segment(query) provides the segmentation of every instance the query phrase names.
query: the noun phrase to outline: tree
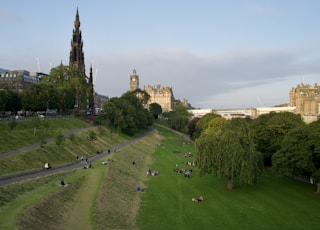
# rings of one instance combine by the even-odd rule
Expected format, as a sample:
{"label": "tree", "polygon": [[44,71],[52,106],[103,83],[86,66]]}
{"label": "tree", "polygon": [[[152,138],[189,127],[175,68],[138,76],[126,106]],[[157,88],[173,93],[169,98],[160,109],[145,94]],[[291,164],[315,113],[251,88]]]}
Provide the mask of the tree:
{"label": "tree", "polygon": [[160,104],[156,103],[151,103],[149,106],[149,110],[152,115],[155,118],[153,119],[158,119],[159,115],[163,114],[162,113],[162,108]]}
{"label": "tree", "polygon": [[201,135],[197,133],[196,127],[198,122],[199,122],[200,118],[201,117],[195,117],[189,122],[188,127],[188,133],[191,139],[194,140],[195,140],[195,137],[199,137]]}
{"label": "tree", "polygon": [[220,115],[212,113],[207,113],[209,114],[206,114],[202,117],[200,119],[197,123],[195,129],[194,134],[193,132],[192,138],[194,139],[198,138],[201,134],[203,130],[207,129],[208,126],[210,121],[215,118],[220,117],[221,117]]}
{"label": "tree", "polygon": [[196,141],[197,155],[199,163],[200,175],[209,174],[213,173],[213,174],[226,179],[228,189],[233,189],[235,183],[244,184],[251,184],[256,183],[262,171],[261,154],[256,151],[253,143],[249,135],[249,129],[247,121],[240,118],[236,118],[229,121],[223,126],[219,132],[210,132],[202,134]]}
{"label": "tree", "polygon": [[8,106],[9,102],[9,96],[7,92],[8,91],[5,91],[1,89],[0,92],[0,112],[5,111]]}
{"label": "tree", "polygon": [[88,134],[88,140],[92,142],[97,139],[97,134],[92,130],[90,130]]}
{"label": "tree", "polygon": [[36,116],[32,119],[31,123],[33,127],[33,134],[36,135],[37,127],[38,129],[41,125],[40,120],[38,116]]}
{"label": "tree", "polygon": [[64,142],[65,141],[65,137],[62,133],[60,129],[56,132],[55,138],[55,142],[57,146],[57,154],[58,152],[58,151],[60,147]]}
{"label": "tree", "polygon": [[202,132],[205,134],[213,133],[214,134],[218,134],[226,123],[227,123],[227,120],[224,118],[220,116],[219,116],[212,118],[207,124],[207,128],[205,128]]}
{"label": "tree", "polygon": [[173,111],[169,112],[169,117],[168,122],[171,128],[175,129],[175,130],[187,133],[188,132],[188,128],[187,126],[189,123],[190,119],[192,116],[192,114],[188,112],[187,108],[183,105],[181,104],[177,104],[179,105],[176,105]]}
{"label": "tree", "polygon": [[7,102],[5,110],[14,112],[15,115],[16,113],[16,112],[22,110],[21,95],[15,92],[11,91],[8,91],[6,92],[8,101]]}
{"label": "tree", "polygon": [[312,181],[316,181],[317,185],[317,192],[320,193],[320,141],[319,143],[320,135],[320,120],[307,125],[300,126],[294,129],[290,130],[283,140],[281,147],[272,157],[272,168],[280,174],[290,176],[303,176],[308,178],[312,178]]}
{"label": "tree", "polygon": [[300,115],[294,114],[290,112],[282,112],[278,113],[272,112],[268,114],[264,114],[260,116],[251,123],[251,135],[256,146],[257,151],[262,152],[264,159],[264,166],[271,166],[271,159],[273,154],[280,149],[282,140],[289,131],[294,128],[304,124],[304,123]]}

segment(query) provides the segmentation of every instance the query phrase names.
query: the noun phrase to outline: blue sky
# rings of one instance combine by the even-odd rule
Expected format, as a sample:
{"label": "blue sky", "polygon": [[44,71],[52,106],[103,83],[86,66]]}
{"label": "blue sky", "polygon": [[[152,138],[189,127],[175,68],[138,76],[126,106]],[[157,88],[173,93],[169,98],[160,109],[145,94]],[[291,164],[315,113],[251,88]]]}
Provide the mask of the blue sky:
{"label": "blue sky", "polygon": [[171,86],[176,99],[187,99],[193,107],[219,109],[223,108],[256,107],[272,106],[289,102],[289,90],[302,82],[313,85],[320,82],[320,1],[304,0],[252,1],[182,0],[62,0],[49,1],[31,0],[25,1],[11,0],[1,2],[0,12],[1,42],[0,68],[12,70],[22,69],[49,73],[51,67],[55,67],[62,63],[68,65],[72,33],[77,7],[79,11],[83,41],[87,75],[92,62],[95,75],[95,89],[98,93],[111,97],[120,96],[129,89],[129,78],[135,68],[140,79],[140,88],[149,85]]}

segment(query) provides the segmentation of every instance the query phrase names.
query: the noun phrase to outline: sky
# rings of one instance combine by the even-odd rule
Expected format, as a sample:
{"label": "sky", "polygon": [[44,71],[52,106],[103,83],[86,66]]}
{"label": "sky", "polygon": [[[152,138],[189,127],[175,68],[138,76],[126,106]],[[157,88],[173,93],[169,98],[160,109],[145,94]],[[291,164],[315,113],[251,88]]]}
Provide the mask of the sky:
{"label": "sky", "polygon": [[10,0],[0,2],[0,26],[1,30],[0,41],[0,68],[11,70],[24,70],[50,73],[50,69],[62,64],[68,65],[72,34],[76,12],[78,8],[80,19],[87,76],[93,65],[95,92],[110,97],[119,97],[129,89],[129,80],[134,68],[139,76],[141,90],[147,85],[154,86],[158,84],[164,87],[172,87],[175,99],[186,99],[194,108],[209,109],[217,109],[253,107],[266,107],[289,103],[289,90],[301,83],[312,85],[320,82],[320,0],[270,0],[266,1],[244,0],[111,0],[58,0],[52,1],[30,0],[26,1],[16,0]]}

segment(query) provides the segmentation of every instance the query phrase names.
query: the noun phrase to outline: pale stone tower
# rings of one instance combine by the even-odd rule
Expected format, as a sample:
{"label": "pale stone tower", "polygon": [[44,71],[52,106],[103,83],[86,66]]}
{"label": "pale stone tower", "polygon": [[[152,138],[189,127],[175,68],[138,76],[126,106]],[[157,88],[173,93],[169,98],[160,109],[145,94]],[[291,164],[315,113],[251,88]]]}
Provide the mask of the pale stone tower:
{"label": "pale stone tower", "polygon": [[298,84],[296,88],[292,88],[289,94],[290,100],[290,106],[294,106],[296,107],[296,111],[298,114],[305,115],[319,115],[320,113],[320,86],[316,84],[314,85],[306,85],[302,83]]}
{"label": "pale stone tower", "polygon": [[134,68],[132,75],[130,75],[130,91],[133,91],[139,88],[139,75],[136,74],[136,70]]}

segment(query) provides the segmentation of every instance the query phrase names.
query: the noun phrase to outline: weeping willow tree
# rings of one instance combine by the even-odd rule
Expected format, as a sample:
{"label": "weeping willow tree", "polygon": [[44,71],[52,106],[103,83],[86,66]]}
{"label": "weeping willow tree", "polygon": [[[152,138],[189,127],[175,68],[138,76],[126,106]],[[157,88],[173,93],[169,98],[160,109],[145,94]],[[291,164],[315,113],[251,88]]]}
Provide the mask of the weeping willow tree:
{"label": "weeping willow tree", "polygon": [[224,178],[226,181],[228,189],[233,189],[235,183],[244,184],[253,184],[257,182],[257,180],[261,174],[263,166],[262,161],[262,155],[256,151],[249,134],[248,122],[241,118],[228,121],[218,130],[217,129],[221,124],[221,120],[217,118],[217,126],[211,124],[215,131],[213,132],[207,131],[202,133],[200,137],[196,141],[198,161],[201,175],[208,174],[212,174]]}

